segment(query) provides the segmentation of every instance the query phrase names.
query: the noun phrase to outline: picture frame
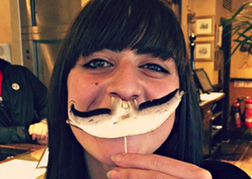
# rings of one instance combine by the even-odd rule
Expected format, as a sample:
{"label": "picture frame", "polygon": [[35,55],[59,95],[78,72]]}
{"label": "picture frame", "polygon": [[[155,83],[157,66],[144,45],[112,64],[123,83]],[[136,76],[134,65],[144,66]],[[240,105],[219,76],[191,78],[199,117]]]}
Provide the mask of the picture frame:
{"label": "picture frame", "polygon": [[195,35],[198,36],[210,35],[214,35],[215,26],[214,24],[214,20],[213,16],[203,16],[201,17],[196,17],[195,26]]}
{"label": "picture frame", "polygon": [[214,42],[197,42],[195,46],[195,52],[194,50],[195,55],[193,56],[195,56],[195,60],[198,61],[212,61],[213,57],[214,59],[213,50],[214,46]]}

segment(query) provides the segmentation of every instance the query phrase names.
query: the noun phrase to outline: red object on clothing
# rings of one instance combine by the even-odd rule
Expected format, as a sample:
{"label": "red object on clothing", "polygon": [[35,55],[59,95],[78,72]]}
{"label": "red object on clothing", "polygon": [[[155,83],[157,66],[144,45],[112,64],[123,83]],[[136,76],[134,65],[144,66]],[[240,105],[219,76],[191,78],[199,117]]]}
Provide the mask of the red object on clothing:
{"label": "red object on clothing", "polygon": [[1,95],[1,87],[3,76],[1,70],[0,72],[0,97]]}

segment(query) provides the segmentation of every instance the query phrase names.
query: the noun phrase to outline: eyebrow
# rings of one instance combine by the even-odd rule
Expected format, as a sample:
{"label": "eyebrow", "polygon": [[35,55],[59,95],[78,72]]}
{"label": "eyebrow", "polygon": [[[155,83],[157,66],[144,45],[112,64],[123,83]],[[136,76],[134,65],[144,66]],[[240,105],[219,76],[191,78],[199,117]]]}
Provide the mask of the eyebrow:
{"label": "eyebrow", "polygon": [[163,59],[164,60],[171,58],[175,59],[174,58],[174,56],[172,52],[163,48],[162,50],[162,48],[150,47],[142,47],[144,48],[137,49],[136,53],[139,54],[150,54],[155,57],[159,57]]}
{"label": "eyebrow", "polygon": [[118,53],[122,52],[123,50],[128,48],[132,50],[133,50],[137,51],[134,53],[137,55],[144,55],[148,54],[153,56],[154,57],[158,57],[164,60],[171,59],[175,59],[173,53],[171,51],[164,49],[158,48],[151,46],[153,47],[144,47],[140,48],[134,47],[129,47],[121,49],[105,48],[103,49],[107,49],[112,51]]}

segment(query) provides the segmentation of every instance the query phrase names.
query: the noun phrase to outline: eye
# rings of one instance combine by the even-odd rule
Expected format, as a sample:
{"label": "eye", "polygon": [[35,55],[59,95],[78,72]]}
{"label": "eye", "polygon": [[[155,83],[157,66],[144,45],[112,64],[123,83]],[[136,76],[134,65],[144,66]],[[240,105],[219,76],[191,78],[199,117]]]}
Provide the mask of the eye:
{"label": "eye", "polygon": [[101,59],[94,59],[92,60],[82,66],[89,69],[99,69],[107,67],[109,67],[113,66],[113,64],[105,60]]}
{"label": "eye", "polygon": [[146,64],[139,66],[141,68],[150,70],[156,72],[164,73],[169,74],[169,71],[164,68],[161,66],[157,64],[153,63],[149,63],[147,64]]}

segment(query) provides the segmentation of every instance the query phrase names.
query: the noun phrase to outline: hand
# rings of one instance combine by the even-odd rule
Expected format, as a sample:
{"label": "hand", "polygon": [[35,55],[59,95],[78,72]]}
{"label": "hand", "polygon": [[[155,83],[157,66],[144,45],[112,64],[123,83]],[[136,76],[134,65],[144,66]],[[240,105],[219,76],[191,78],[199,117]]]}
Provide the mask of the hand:
{"label": "hand", "polygon": [[28,130],[30,135],[31,135],[33,140],[34,140],[38,139],[36,140],[41,144],[47,144],[48,134],[48,127],[46,122],[42,121],[38,123],[36,123],[34,124],[29,126],[29,130]]}
{"label": "hand", "polygon": [[42,145],[47,145],[48,141],[48,140],[47,136],[45,139],[38,139],[37,137],[37,142]]}
{"label": "hand", "polygon": [[128,154],[117,154],[111,157],[111,159],[118,167],[108,172],[107,176],[111,179],[134,179],[138,178],[151,179],[198,179],[212,179],[210,172],[195,165],[181,161],[166,157],[152,154],[132,154],[126,153]]}

